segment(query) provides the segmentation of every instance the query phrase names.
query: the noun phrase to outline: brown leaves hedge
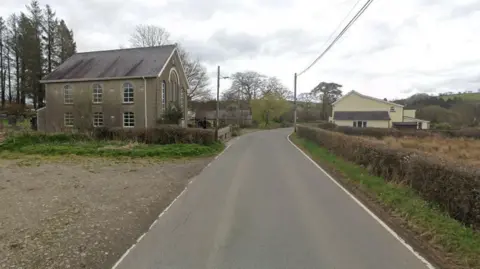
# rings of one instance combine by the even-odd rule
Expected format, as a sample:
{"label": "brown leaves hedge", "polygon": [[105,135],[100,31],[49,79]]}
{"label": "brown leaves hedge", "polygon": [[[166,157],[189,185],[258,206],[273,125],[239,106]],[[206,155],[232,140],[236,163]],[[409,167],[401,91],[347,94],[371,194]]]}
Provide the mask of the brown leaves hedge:
{"label": "brown leaves hedge", "polygon": [[327,149],[336,155],[367,168],[372,174],[383,178],[387,181],[403,184],[409,186],[418,192],[423,198],[436,204],[453,218],[475,229],[480,229],[480,172],[476,168],[464,166],[424,154],[404,149],[398,149],[390,148],[380,142],[364,139],[360,137],[350,136],[322,129],[299,125],[297,130],[300,137],[310,140]]}
{"label": "brown leaves hedge", "polygon": [[386,137],[402,137],[407,136],[423,138],[428,137],[435,136],[439,136],[449,138],[455,138],[462,137],[467,138],[480,139],[480,128],[467,128],[456,130],[401,130],[393,128],[357,128],[346,126],[338,126],[332,123],[321,123],[317,126],[323,129],[330,130],[343,133],[349,135],[374,137],[380,139]]}

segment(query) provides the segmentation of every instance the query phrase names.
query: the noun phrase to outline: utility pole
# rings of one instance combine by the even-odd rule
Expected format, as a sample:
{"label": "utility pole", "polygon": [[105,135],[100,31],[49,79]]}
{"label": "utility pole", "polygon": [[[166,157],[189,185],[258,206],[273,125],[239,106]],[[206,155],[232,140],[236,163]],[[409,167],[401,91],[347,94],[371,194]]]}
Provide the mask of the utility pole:
{"label": "utility pole", "polygon": [[294,132],[298,131],[297,130],[297,73],[295,73],[294,76],[294,116]]}
{"label": "utility pole", "polygon": [[220,82],[220,66],[218,66],[217,71],[217,94],[216,111],[216,120],[215,139],[218,139],[219,121],[219,100]]}

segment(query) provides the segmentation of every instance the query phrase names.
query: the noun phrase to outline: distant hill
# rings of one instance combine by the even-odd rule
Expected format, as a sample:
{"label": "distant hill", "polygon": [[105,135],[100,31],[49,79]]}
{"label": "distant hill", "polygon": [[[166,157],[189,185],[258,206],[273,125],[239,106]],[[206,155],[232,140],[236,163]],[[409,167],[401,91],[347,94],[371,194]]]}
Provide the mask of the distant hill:
{"label": "distant hill", "polygon": [[458,94],[448,95],[443,95],[439,97],[443,99],[446,101],[449,99],[461,98],[462,99],[465,101],[471,101],[480,102],[480,93],[462,93]]}

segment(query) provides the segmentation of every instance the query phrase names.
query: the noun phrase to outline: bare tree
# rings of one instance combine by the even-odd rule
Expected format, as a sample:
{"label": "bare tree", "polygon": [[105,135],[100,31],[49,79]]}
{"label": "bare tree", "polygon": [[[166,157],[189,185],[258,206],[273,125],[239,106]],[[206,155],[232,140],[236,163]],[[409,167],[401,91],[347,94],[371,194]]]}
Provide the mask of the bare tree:
{"label": "bare tree", "polygon": [[209,78],[206,67],[202,65],[199,59],[193,59],[183,47],[179,46],[178,47],[179,56],[182,62],[189,86],[189,89],[187,93],[187,100],[209,100],[212,96],[212,91],[209,87]]}
{"label": "bare tree", "polygon": [[231,88],[228,91],[236,93],[238,97],[238,99],[242,99],[248,102],[255,99],[260,96],[265,85],[265,79],[264,81],[265,76],[254,71],[247,71],[245,72],[239,72],[235,73],[231,76],[232,82]]}
{"label": "bare tree", "polygon": [[[189,87],[187,94],[187,100],[203,100],[211,98],[212,92],[209,86],[209,77],[206,68],[198,58],[194,58],[191,54],[187,52],[185,48],[177,44],[178,53],[184,68]],[[130,37],[130,47],[148,47],[166,45],[174,43],[170,40],[170,33],[161,27],[152,25],[138,25]]]}
{"label": "bare tree", "polygon": [[171,44],[170,40],[170,33],[164,28],[152,25],[145,25],[141,24],[136,26],[135,31],[131,34],[130,39],[130,43],[132,47],[150,47]]}
{"label": "bare tree", "polygon": [[282,83],[277,77],[270,77],[265,80],[264,85],[264,86],[261,91],[263,95],[267,94],[272,93],[284,99],[291,99],[293,95],[293,93],[284,85]]}

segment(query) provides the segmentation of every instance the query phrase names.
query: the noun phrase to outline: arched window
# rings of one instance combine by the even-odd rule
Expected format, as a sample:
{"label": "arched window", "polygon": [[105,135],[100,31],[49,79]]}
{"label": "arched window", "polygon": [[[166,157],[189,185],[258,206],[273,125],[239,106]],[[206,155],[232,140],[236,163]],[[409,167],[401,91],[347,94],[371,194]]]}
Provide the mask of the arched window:
{"label": "arched window", "polygon": [[64,88],[64,103],[67,104],[73,104],[73,90],[71,85],[65,85]]}
{"label": "arched window", "polygon": [[175,69],[172,69],[170,75],[171,90],[171,100],[174,102],[178,101],[178,78],[177,73]]}
{"label": "arched window", "polygon": [[134,89],[132,84],[128,82],[127,82],[123,84],[123,103],[133,103],[134,101]]}
{"label": "arched window", "polygon": [[93,92],[92,90],[93,96],[93,103],[102,103],[103,99],[103,89],[101,85],[99,84],[93,84]]}
{"label": "arched window", "polygon": [[162,94],[161,92],[162,96],[162,111],[165,111],[166,107],[166,82],[164,81],[162,81]]}

